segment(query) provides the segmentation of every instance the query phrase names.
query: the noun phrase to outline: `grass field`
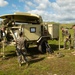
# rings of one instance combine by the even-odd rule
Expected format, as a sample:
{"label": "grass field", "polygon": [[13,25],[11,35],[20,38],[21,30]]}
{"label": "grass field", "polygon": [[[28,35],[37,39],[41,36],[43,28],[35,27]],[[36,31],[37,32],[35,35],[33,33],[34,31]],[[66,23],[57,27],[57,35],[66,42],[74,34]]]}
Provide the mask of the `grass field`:
{"label": "grass field", "polygon": [[[74,56],[71,52],[75,51],[74,50],[74,49],[69,50],[67,49],[63,50],[62,48],[59,50],[58,49],[58,41],[54,40],[55,41],[49,41],[49,42],[51,46],[54,51],[54,54],[51,55],[50,53],[50,55],[46,54],[42,54],[36,49],[38,48],[32,48],[28,49],[28,53],[27,56],[29,61],[29,65],[27,68],[25,64],[24,64],[20,67],[18,66],[17,55],[16,57],[15,47],[13,46],[6,46],[5,51],[5,53],[6,59],[2,59],[2,55],[0,53],[0,75],[75,75],[75,54]],[[61,57],[57,57],[57,54],[58,52],[64,56]],[[61,47],[62,47],[62,43],[63,44],[61,41]],[[3,48],[0,48],[0,52],[2,49]]]}
{"label": "grass field", "polygon": [[[6,59],[2,59],[2,57],[0,54],[0,75],[75,75],[75,57],[71,52],[75,51],[73,49],[69,50],[65,49],[67,50],[60,49],[62,50],[58,50],[58,45],[54,46],[56,45],[52,46],[52,47],[55,51],[54,50],[54,54],[50,55],[44,54],[40,54],[42,53],[38,52],[37,48],[33,48],[29,49],[31,51],[28,53],[29,65],[27,68],[25,64],[23,64],[20,68],[18,65],[17,57],[15,51],[15,47],[13,46],[7,46],[5,50]],[[64,56],[59,58],[59,57],[56,56],[56,55],[58,52],[64,55]],[[55,41],[53,42],[57,44],[59,42]]]}

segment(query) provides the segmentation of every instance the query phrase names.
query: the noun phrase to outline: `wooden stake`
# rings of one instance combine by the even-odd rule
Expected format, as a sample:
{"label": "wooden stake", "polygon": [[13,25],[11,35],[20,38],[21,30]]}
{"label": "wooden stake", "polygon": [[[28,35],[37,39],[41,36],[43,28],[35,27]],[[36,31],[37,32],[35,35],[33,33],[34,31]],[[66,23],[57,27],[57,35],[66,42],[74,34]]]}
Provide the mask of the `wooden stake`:
{"label": "wooden stake", "polygon": [[3,58],[5,58],[5,42],[4,44],[5,39],[4,38],[2,43],[3,49]]}

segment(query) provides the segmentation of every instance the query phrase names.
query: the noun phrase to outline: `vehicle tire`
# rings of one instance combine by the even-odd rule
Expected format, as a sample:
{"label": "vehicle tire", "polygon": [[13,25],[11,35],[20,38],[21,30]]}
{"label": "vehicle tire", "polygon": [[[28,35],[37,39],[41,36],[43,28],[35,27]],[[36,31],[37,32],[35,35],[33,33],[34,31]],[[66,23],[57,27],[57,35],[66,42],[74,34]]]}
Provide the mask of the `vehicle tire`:
{"label": "vehicle tire", "polygon": [[38,48],[38,50],[42,53],[46,53],[46,47],[45,42],[47,42],[47,40],[43,40],[39,43]]}

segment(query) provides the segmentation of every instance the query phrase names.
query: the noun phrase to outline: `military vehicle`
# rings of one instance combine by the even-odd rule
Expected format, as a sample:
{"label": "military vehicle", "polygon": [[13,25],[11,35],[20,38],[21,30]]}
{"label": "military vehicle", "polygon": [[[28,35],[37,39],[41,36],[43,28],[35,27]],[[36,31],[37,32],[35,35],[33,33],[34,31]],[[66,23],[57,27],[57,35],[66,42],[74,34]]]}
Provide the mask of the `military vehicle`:
{"label": "military vehicle", "polygon": [[42,17],[38,15],[34,14],[19,12],[17,12],[13,14],[0,16],[1,19],[3,19],[2,25],[5,27],[6,32],[8,35],[7,34],[8,41],[12,41],[16,40],[16,38],[15,33],[16,31],[18,36],[19,32],[23,32],[24,34],[25,39],[27,40],[26,43],[26,48],[28,48],[30,44],[31,45],[37,45],[38,49],[39,50],[43,53],[47,52],[46,51],[46,44],[49,39],[52,39],[51,36],[50,32],[49,34],[49,29],[47,24],[43,22]]}

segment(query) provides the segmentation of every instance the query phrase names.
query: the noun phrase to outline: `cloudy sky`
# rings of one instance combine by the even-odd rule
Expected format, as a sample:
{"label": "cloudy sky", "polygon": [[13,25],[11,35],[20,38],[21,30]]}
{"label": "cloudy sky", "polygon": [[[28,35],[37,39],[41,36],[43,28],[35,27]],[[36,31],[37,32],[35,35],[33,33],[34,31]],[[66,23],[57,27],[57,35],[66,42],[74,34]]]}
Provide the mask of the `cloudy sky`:
{"label": "cloudy sky", "polygon": [[0,0],[0,15],[7,14],[12,14],[12,13],[20,11],[21,12],[28,12],[38,14],[42,16],[44,21],[54,22],[67,23],[75,23],[75,0]]}

